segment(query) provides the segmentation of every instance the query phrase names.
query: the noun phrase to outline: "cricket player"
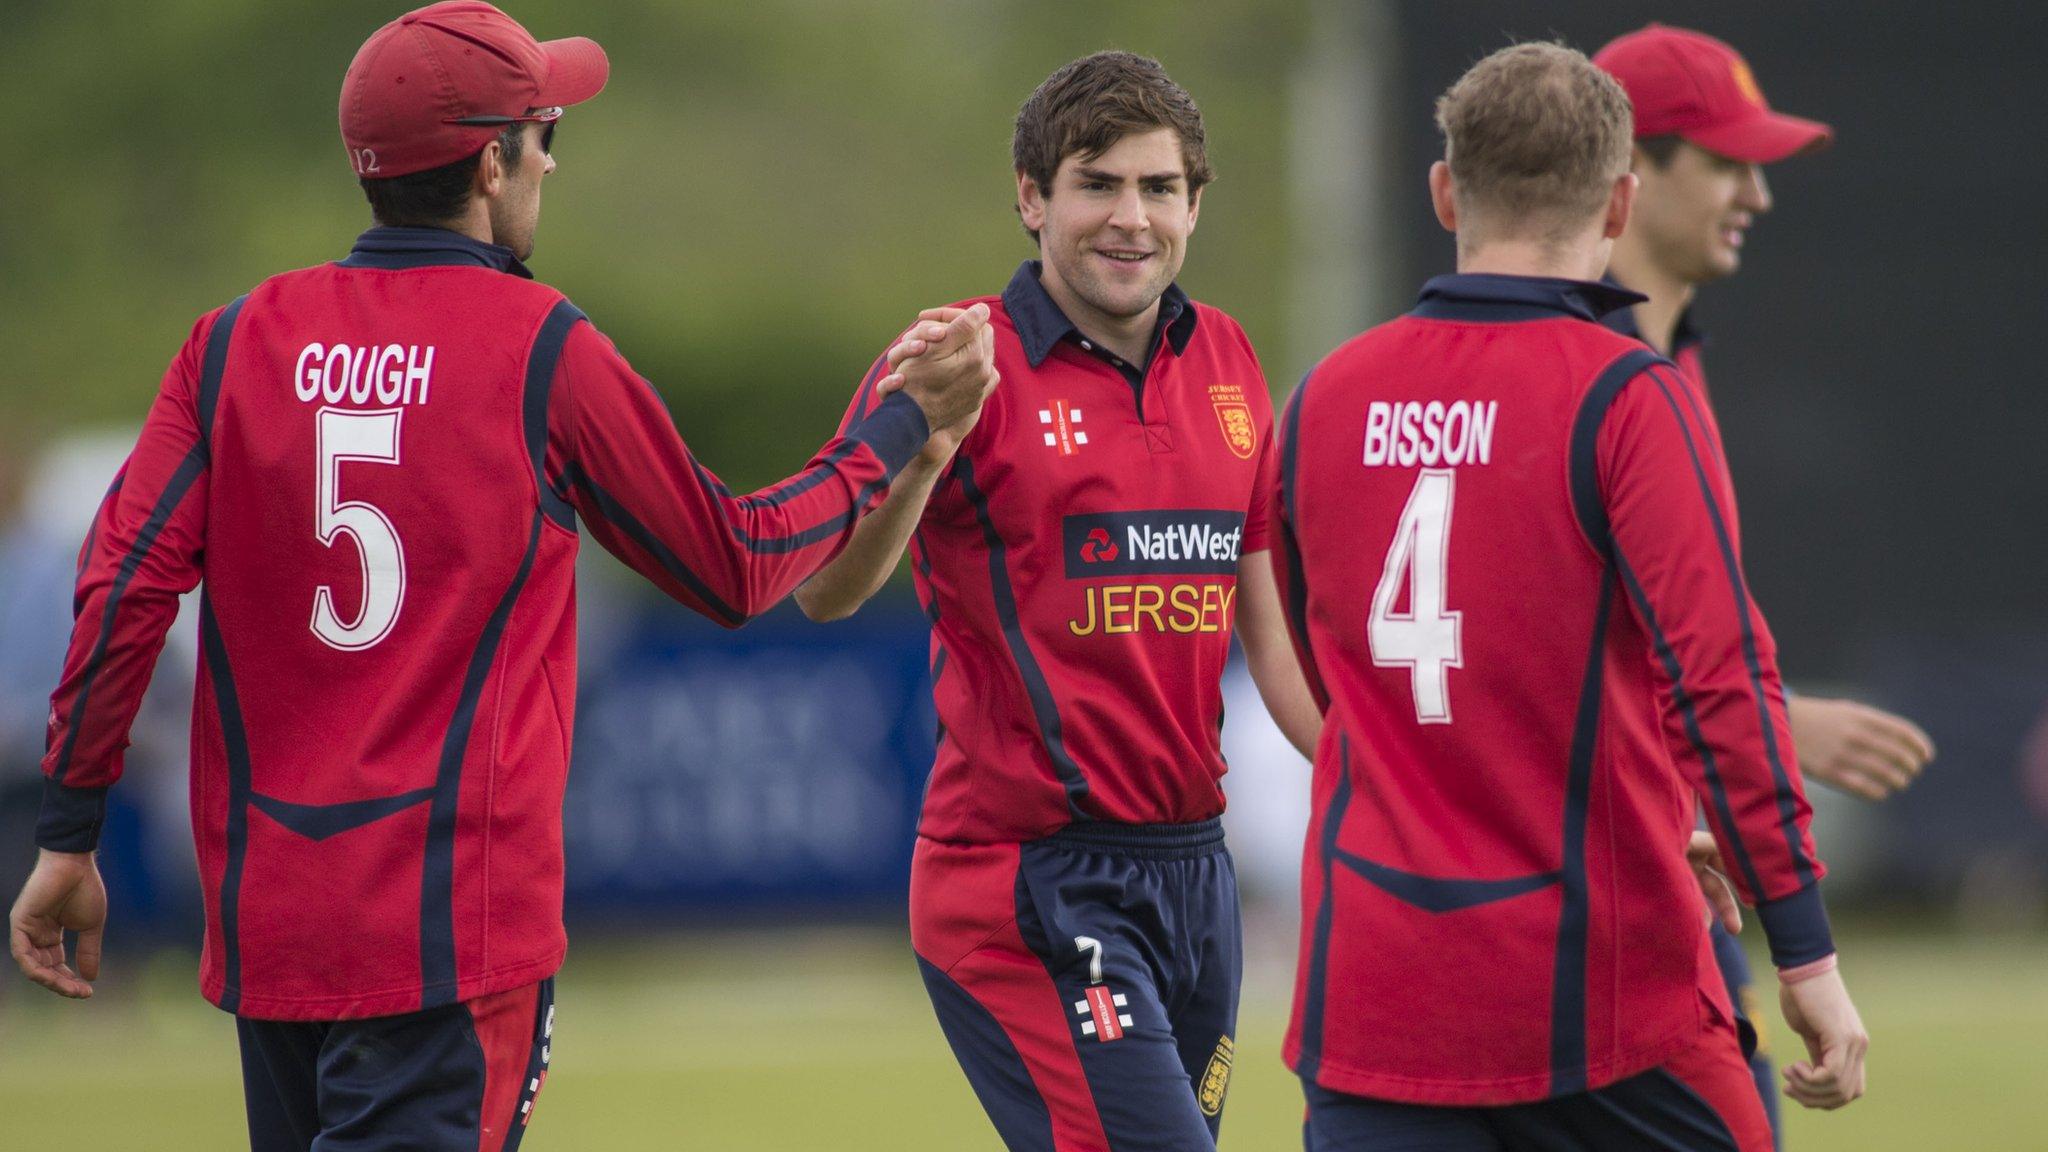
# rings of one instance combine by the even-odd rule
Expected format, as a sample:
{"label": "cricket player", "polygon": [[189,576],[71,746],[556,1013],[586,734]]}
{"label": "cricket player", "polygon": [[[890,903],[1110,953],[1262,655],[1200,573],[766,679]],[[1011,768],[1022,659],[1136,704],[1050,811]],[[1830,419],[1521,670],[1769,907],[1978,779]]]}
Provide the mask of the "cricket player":
{"label": "cricket player", "polygon": [[29,978],[67,997],[88,998],[99,970],[106,897],[92,856],[128,730],[181,595],[204,581],[192,744],[192,809],[206,914],[201,989],[238,1022],[252,1146],[255,1150],[504,1149],[518,1145],[549,1061],[553,976],[563,958],[561,820],[576,687],[573,565],[583,530],[677,599],[731,627],[768,608],[836,552],[936,428],[970,419],[995,381],[982,311],[960,315],[937,344],[891,348],[902,386],[788,480],[741,499],[692,458],[655,392],[568,300],[527,272],[556,121],[605,86],[609,62],[590,39],[536,40],[509,16],[478,0],[449,0],[395,19],[364,43],[341,84],[340,133],[377,222],[340,261],[276,276],[200,320],[168,369],[137,446],[105,497],[80,559],[75,627],[50,714],[37,865],[10,913],[11,954]]}
{"label": "cricket player", "polygon": [[[1833,137],[1828,125],[1771,111],[1746,62],[1726,44],[1696,32],[1654,24],[1611,42],[1592,58],[1619,81],[1632,100],[1636,137],[1631,167],[1641,181],[1629,229],[1615,242],[1608,278],[1649,298],[1602,318],[1609,327],[1642,340],[1674,361],[1703,400],[1708,399],[1702,352],[1706,340],[1692,313],[1698,288],[1738,272],[1748,228],[1774,205],[1762,167],[1823,148]],[[1865,799],[1880,800],[1910,785],[1934,755],[1928,735],[1911,721],[1856,702],[1801,696],[1788,699],[1788,712],[1804,773]]]}
{"label": "cricket player", "polygon": [[[1631,168],[1641,181],[1628,228],[1615,242],[1608,278],[1649,297],[1640,303],[1608,312],[1601,321],[1672,359],[1707,421],[1715,419],[1701,358],[1705,340],[1691,309],[1699,286],[1736,273],[1749,226],[1773,204],[1762,166],[1824,148],[1832,140],[1829,126],[1771,110],[1747,63],[1727,44],[1697,32],[1653,24],[1615,40],[1594,55],[1594,62],[1616,78],[1632,100],[1635,140]],[[1855,701],[1788,694],[1786,708],[1803,774],[1875,801],[1911,784],[1933,755],[1932,742],[1913,722]],[[1731,934],[1714,931],[1717,958],[1745,1024],[1761,1018],[1746,958]],[[1774,1129],[1782,1140],[1769,1048],[1759,1041],[1751,1064]]]}
{"label": "cricket player", "polygon": [[[1020,215],[1039,251],[988,304],[1003,387],[977,417],[940,430],[844,552],[796,592],[813,619],[844,617],[880,587],[908,543],[918,596],[929,618],[939,741],[915,847],[911,885],[911,943],[943,1030],[1003,1141],[1017,1152],[1180,1152],[1213,1147],[1233,1064],[1242,939],[1235,876],[1222,839],[1221,679],[1234,630],[1281,729],[1307,749],[1320,722],[1292,655],[1267,559],[1272,416],[1265,380],[1245,334],[1227,314],[1191,300],[1175,285],[1211,174],[1199,108],[1154,60],[1108,51],[1060,67],[1021,106],[1012,143]],[[884,388],[855,396],[845,426],[871,420]]]}
{"label": "cricket player", "polygon": [[1866,1036],[1838,972],[1770,635],[1741,575],[1734,506],[1718,436],[1670,363],[1597,319],[1642,297],[1598,282],[1634,202],[1629,102],[1615,81],[1569,48],[1528,43],[1479,62],[1438,102],[1447,155],[1429,173],[1433,207],[1458,241],[1458,274],[1430,280],[1413,312],[1342,345],[1307,377],[1283,416],[1275,556],[1290,624],[1313,688],[1326,707],[1305,865],[1303,947],[1286,1057],[1305,1083],[1310,1150],[1716,1149],[1765,1152],[1772,1141],[1713,958],[1685,849],[1698,807],[1768,936],[1788,1021],[1812,1052],[1786,1069],[1790,1095],[1810,1107],[1838,1107],[1861,1095]]}

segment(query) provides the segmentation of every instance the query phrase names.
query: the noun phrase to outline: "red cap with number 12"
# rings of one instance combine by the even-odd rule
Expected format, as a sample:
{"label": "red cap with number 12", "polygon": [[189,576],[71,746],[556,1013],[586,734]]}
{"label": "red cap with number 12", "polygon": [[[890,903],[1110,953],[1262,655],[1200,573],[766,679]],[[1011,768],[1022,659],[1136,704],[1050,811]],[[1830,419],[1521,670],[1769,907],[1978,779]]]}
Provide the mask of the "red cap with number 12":
{"label": "red cap with number 12", "polygon": [[344,79],[339,106],[341,132],[353,167],[361,177],[390,178],[432,169],[477,154],[511,122],[538,109],[558,109],[595,97],[607,82],[609,67],[605,52],[594,41],[579,37],[539,42],[510,16],[482,0],[446,0],[407,14],[377,30],[358,51]]}

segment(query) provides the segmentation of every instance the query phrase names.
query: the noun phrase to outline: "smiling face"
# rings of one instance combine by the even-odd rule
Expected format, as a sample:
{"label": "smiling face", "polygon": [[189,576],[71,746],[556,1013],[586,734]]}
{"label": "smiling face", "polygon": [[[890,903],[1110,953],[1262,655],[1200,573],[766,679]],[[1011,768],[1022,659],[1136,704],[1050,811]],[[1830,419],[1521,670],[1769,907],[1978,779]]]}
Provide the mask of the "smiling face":
{"label": "smiling face", "polygon": [[1721,156],[1681,140],[1667,162],[1661,165],[1639,150],[1634,170],[1642,181],[1628,230],[1637,247],[1669,275],[1687,284],[1699,284],[1731,275],[1738,270],[1747,228],[1773,205],[1761,166]]}
{"label": "smiling face", "polygon": [[1113,329],[1149,324],[1162,294],[1179,273],[1199,209],[1200,189],[1190,192],[1181,141],[1174,129],[1162,128],[1121,137],[1106,150],[1093,156],[1069,155],[1061,160],[1050,189],[1041,189],[1029,174],[1019,173],[1019,210],[1025,226],[1037,233],[1044,265],[1040,283],[1075,323],[1086,332],[1098,326]]}

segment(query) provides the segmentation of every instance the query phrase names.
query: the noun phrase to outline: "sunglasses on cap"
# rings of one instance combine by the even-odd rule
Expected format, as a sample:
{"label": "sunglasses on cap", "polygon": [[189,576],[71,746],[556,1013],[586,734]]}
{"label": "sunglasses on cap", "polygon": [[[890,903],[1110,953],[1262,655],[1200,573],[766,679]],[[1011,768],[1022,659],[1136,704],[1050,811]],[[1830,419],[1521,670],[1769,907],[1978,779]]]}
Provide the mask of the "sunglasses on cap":
{"label": "sunglasses on cap", "polygon": [[540,143],[542,152],[551,154],[551,148],[556,122],[562,117],[564,109],[559,106],[534,109],[522,115],[480,115],[449,119],[446,123],[464,126],[483,126],[500,127],[518,123],[540,123],[544,125]]}

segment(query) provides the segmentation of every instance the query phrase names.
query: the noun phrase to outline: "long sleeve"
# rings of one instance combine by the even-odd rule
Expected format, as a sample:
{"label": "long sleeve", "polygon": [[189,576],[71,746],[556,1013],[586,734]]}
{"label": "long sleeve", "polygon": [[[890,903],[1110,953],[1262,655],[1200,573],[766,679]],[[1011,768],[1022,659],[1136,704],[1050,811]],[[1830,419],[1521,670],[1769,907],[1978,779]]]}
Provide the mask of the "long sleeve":
{"label": "long sleeve", "polygon": [[1808,832],[1811,812],[1798,772],[1771,635],[1743,576],[1726,462],[1696,396],[1667,365],[1652,365],[1623,388],[1607,415],[1598,441],[1597,464],[1616,568],[1627,601],[1650,641],[1672,756],[1696,790],[1740,892],[1757,907],[1776,963],[1782,968],[1822,958],[1834,950],[1817,883],[1824,872]]}
{"label": "long sleeve", "polygon": [[653,387],[633,372],[611,343],[585,321],[569,329],[551,392],[546,470],[550,485],[577,510],[599,542],[674,598],[727,627],[737,627],[779,601],[844,547],[860,517],[880,505],[895,475],[921,449],[930,432],[921,409],[905,394],[892,395],[822,448],[801,472],[755,493],[737,496],[692,456]]}
{"label": "long sleeve", "polygon": [[35,839],[41,848],[87,852],[96,846],[108,789],[121,777],[129,732],[178,607],[178,598],[199,584],[205,539],[210,457],[198,418],[197,386],[202,358],[219,311],[202,318],[170,366],[134,450],[103,501],[80,556],[74,604],[74,625],[60,681],[52,697],[44,760],[45,792]]}
{"label": "long sleeve", "polygon": [[1330,706],[1329,692],[1316,665],[1307,624],[1307,585],[1296,535],[1296,520],[1293,502],[1297,484],[1296,473],[1300,407],[1309,381],[1305,378],[1286,403],[1278,429],[1278,472],[1272,482],[1261,486],[1267,494],[1266,520],[1270,534],[1270,556],[1290,638],[1318,711],[1327,714]]}

